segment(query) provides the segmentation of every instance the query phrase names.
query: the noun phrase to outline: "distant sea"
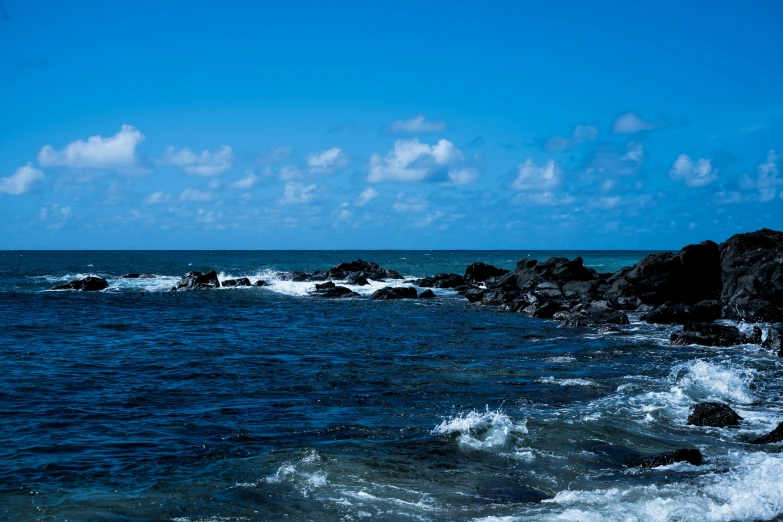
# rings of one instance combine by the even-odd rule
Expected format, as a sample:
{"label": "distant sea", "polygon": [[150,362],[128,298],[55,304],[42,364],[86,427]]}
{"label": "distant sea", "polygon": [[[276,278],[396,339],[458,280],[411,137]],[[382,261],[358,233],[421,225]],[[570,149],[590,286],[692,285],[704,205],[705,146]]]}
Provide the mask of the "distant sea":
{"label": "distant sea", "polygon": [[[435,289],[435,300],[369,301],[372,291],[440,272],[460,273],[475,260],[513,270],[517,260],[582,256],[586,265],[607,273],[635,264],[647,251],[1,251],[0,268],[0,520],[87,521],[426,520],[767,520],[783,515],[783,454],[746,443],[783,421],[783,363],[752,345],[727,348],[673,347],[667,341],[673,328],[642,323],[631,313],[632,325],[619,333],[599,333],[594,329],[564,329],[555,323],[473,305],[453,291]],[[312,284],[285,280],[290,271],[312,271],[360,258],[400,272],[407,280],[353,287],[361,296],[337,301],[308,297]],[[168,291],[188,270],[214,270],[221,276],[267,280],[270,286],[172,293]],[[695,428],[686,424],[689,406],[705,399],[729,403],[745,420],[735,429]],[[629,459],[682,447],[701,448],[706,463],[699,467],[683,463],[651,470],[628,468]],[[51,286],[88,275],[105,276],[111,288],[98,292],[50,291]],[[151,274],[149,279],[118,279],[128,272]]]}

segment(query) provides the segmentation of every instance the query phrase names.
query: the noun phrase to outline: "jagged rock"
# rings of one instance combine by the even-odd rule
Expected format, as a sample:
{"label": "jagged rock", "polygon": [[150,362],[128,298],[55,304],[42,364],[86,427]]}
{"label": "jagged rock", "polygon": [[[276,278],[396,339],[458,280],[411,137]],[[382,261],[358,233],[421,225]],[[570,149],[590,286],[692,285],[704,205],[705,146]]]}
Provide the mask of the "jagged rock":
{"label": "jagged rock", "polygon": [[755,232],[735,235],[720,245],[720,253],[723,283],[721,298],[726,317],[743,319],[749,322],[783,322],[783,232],[766,229],[762,229]]}
{"label": "jagged rock", "polygon": [[482,295],[481,302],[483,305],[496,306],[507,304],[512,302],[519,294],[517,293],[506,292],[495,290],[487,290]]}
{"label": "jagged rock", "polygon": [[295,271],[289,275],[290,281],[297,282],[305,282],[313,280],[311,275],[303,272]]}
{"label": "jagged rock", "polygon": [[491,278],[501,276],[510,272],[508,270],[500,268],[481,262],[475,262],[467,267],[465,272],[464,279],[466,282],[476,284],[484,282]]}
{"label": "jagged rock", "polygon": [[70,290],[93,291],[103,290],[109,287],[108,282],[104,278],[93,276],[88,276],[80,280],[76,280],[63,284],[52,287],[51,290]]}
{"label": "jagged rock", "polygon": [[722,428],[727,427],[738,426],[742,418],[732,408],[725,404],[716,402],[705,402],[692,406],[687,421],[688,425],[716,427]]}
{"label": "jagged rock", "polygon": [[417,291],[412,287],[385,287],[378,290],[373,293],[370,299],[373,300],[391,300],[398,299],[417,298]]}
{"label": "jagged rock", "polygon": [[621,329],[615,326],[611,325],[607,325],[601,327],[597,329],[597,333],[603,335],[607,335],[621,332]]}
{"label": "jagged rock", "polygon": [[257,280],[252,286],[259,287],[269,286],[269,285],[266,281],[262,280]]}
{"label": "jagged rock", "polygon": [[420,279],[414,282],[417,286],[428,288],[440,288],[447,289],[459,287],[465,284],[465,281],[463,277],[457,274],[438,273],[434,276]]}
{"label": "jagged rock", "polygon": [[649,323],[660,324],[684,324],[690,322],[711,322],[720,318],[722,311],[722,307],[719,301],[702,301],[692,306],[667,302],[642,315],[641,319]]}
{"label": "jagged rock", "polygon": [[783,356],[783,326],[778,326],[776,327],[770,327],[767,333],[767,335],[762,344],[763,347],[769,350],[776,352],[779,356]]}
{"label": "jagged rock", "polygon": [[251,286],[251,281],[247,278],[239,278],[235,279],[228,279],[221,282],[221,287],[247,287]]}
{"label": "jagged rock", "polygon": [[674,303],[692,305],[700,301],[720,299],[721,289],[721,269],[718,245],[711,241],[705,241],[697,245],[688,245],[675,254],[668,252],[652,254],[643,259],[630,270],[623,269],[623,274],[613,278],[611,289],[605,295],[609,301],[620,304],[620,298],[638,298],[641,302],[657,306],[669,301]]}
{"label": "jagged rock", "polygon": [[419,300],[420,299],[431,299],[436,297],[436,295],[432,290],[428,289],[423,291],[418,295]]}
{"label": "jagged rock", "polygon": [[141,277],[141,274],[137,273],[130,273],[119,276],[122,279],[136,279]]}
{"label": "jagged rock", "polygon": [[185,275],[173,289],[171,291],[203,289],[212,289],[221,287],[216,271],[213,270],[207,273],[192,271]]}
{"label": "jagged rock", "polygon": [[328,279],[341,280],[345,280],[350,276],[361,277],[378,281],[389,279],[404,279],[401,275],[393,270],[381,268],[378,264],[359,259],[355,261],[341,263],[324,272],[316,272],[313,276],[318,278],[312,280],[324,280]]}
{"label": "jagged rock", "polygon": [[538,302],[527,306],[521,311],[525,314],[535,318],[552,319],[554,314],[562,310],[562,307],[557,303],[553,301],[540,301]]}
{"label": "jagged rock", "polygon": [[366,277],[355,273],[349,275],[346,279],[346,283],[355,285],[360,286],[365,286],[370,284]]}
{"label": "jagged rock", "polygon": [[735,327],[710,323],[689,323],[683,326],[683,331],[672,333],[670,339],[671,344],[678,345],[687,345],[694,344],[706,346],[712,346],[725,347],[748,343],[750,340]]}
{"label": "jagged rock", "polygon": [[568,282],[596,280],[597,276],[596,272],[583,266],[583,261],[581,257],[577,257],[572,260],[565,258],[554,257],[542,263],[535,260],[518,260],[515,272],[517,287],[521,289],[530,289],[544,282],[556,281],[563,284]]}
{"label": "jagged rock", "polygon": [[348,287],[337,286],[330,282],[320,285],[316,285],[316,289],[307,293],[312,297],[329,298],[335,298],[354,297],[360,295],[347,288]]}
{"label": "jagged rock", "polygon": [[697,449],[679,449],[676,450],[648,457],[637,459],[632,467],[652,468],[669,465],[679,462],[687,462],[693,465],[701,465],[703,461],[701,452]]}
{"label": "jagged rock", "polygon": [[562,327],[569,328],[574,328],[588,326],[589,322],[585,319],[576,314],[569,311],[561,311],[554,313],[552,319],[560,322]]}
{"label": "jagged rock", "polygon": [[472,303],[481,302],[485,293],[487,292],[487,290],[478,288],[473,288],[467,290],[464,294],[468,301]]}
{"label": "jagged rock", "polygon": [[584,304],[580,304],[571,309],[571,312],[576,315],[579,319],[577,326],[614,324],[619,325],[629,324],[628,316],[623,312],[616,310],[606,301],[596,301]]}
{"label": "jagged rock", "polygon": [[765,435],[751,441],[751,443],[756,444],[767,444],[779,442],[783,441],[783,422],[781,422],[773,431]]}

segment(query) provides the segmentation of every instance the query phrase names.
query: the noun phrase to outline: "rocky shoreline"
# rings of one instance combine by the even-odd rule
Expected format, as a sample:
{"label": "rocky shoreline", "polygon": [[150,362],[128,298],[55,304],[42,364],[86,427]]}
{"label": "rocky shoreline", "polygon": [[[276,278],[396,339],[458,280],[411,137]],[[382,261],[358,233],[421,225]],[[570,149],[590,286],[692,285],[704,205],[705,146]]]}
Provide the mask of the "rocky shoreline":
{"label": "rocky shoreline", "polygon": [[[671,345],[733,346],[743,344],[759,344],[783,357],[783,232],[762,229],[755,232],[734,235],[721,244],[709,241],[686,246],[679,251],[650,254],[632,266],[610,273],[600,273],[584,265],[580,257],[570,259],[557,257],[544,261],[521,259],[513,272],[477,261],[467,267],[464,274],[441,273],[409,282],[412,286],[388,286],[373,292],[370,300],[431,299],[437,296],[431,289],[450,289],[464,296],[472,304],[557,322],[564,328],[598,327],[602,332],[617,331],[629,323],[629,311],[650,324],[682,325],[682,330],[671,334]],[[399,273],[371,262],[356,260],[313,273],[293,272],[287,275],[291,281],[315,283],[309,296],[321,298],[346,298],[360,295],[346,287],[335,283],[363,286],[372,281],[404,280]],[[688,423],[695,426],[728,427],[739,426],[743,419],[727,405],[720,403],[699,403],[692,408]],[[170,290],[175,292],[233,287],[266,286],[267,281],[252,283],[246,278],[220,280],[215,270],[206,273],[189,272]],[[700,465],[701,456],[697,449],[682,449],[643,459],[628,465],[654,467],[682,461]],[[103,290],[110,286],[104,278],[90,277],[56,286],[52,290]],[[750,442],[756,444],[768,444],[783,441],[782,422],[774,431]],[[722,319],[750,323],[750,330],[742,331],[736,326],[715,322]],[[145,274],[131,273],[121,278],[150,277]],[[427,289],[420,293],[414,287]]]}

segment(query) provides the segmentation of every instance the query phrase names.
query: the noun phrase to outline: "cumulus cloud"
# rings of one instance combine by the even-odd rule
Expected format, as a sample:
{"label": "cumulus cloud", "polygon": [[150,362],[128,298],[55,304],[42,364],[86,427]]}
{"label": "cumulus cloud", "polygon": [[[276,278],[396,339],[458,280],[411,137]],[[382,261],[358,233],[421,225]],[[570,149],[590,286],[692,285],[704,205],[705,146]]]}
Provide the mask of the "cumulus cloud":
{"label": "cumulus cloud", "polygon": [[[444,180],[449,179],[449,172],[457,169],[464,160],[462,152],[449,141],[444,139],[439,140],[435,145],[429,145],[416,139],[405,140],[400,139],[395,142],[393,149],[383,158],[377,154],[373,154],[370,159],[368,182],[377,182],[393,181],[402,182],[416,182],[439,176]],[[464,175],[455,174],[454,179],[466,179]]]}
{"label": "cumulus cloud", "polygon": [[543,166],[539,166],[529,157],[525,162],[518,165],[517,170],[517,176],[511,185],[511,189],[519,191],[549,191],[558,187],[561,183],[562,172],[554,160],[550,160]]}
{"label": "cumulus cloud", "polygon": [[248,170],[244,173],[247,173],[245,177],[232,184],[232,187],[240,189],[248,189],[253,187],[258,181],[258,177],[253,172]]}
{"label": "cumulus cloud", "polygon": [[304,185],[297,182],[289,182],[285,185],[283,198],[281,199],[281,203],[285,205],[292,204],[309,204],[315,197],[315,193],[317,186],[313,184],[309,185]]}
{"label": "cumulus cloud", "polygon": [[744,175],[740,181],[740,186],[745,189],[768,189],[783,185],[783,178],[779,177],[779,173],[778,164],[779,156],[774,149],[768,151],[766,162],[759,165],[757,169],[758,173],[756,179],[752,179],[748,174]]}
{"label": "cumulus cloud", "polygon": [[595,126],[589,125],[577,125],[570,137],[566,137],[555,135],[546,140],[544,144],[544,149],[550,151],[562,151],[571,149],[584,142],[589,141],[596,141],[598,134],[598,130]]}
{"label": "cumulus cloud", "polygon": [[355,205],[361,207],[365,206],[372,200],[378,196],[378,192],[372,188],[368,188],[362,191],[355,201]]}
{"label": "cumulus cloud", "polygon": [[628,112],[618,117],[615,121],[612,129],[615,134],[633,134],[644,131],[653,129],[662,126],[662,123],[642,118],[638,116],[633,112]]}
{"label": "cumulus cloud", "polygon": [[0,193],[12,195],[20,195],[29,192],[37,181],[42,180],[44,176],[42,171],[34,168],[30,162],[26,165],[19,168],[9,177],[0,178]]}
{"label": "cumulus cloud", "polygon": [[214,197],[213,193],[198,190],[190,188],[186,188],[180,195],[179,200],[181,201],[198,202],[207,202],[211,201]]}
{"label": "cumulus cloud", "polygon": [[405,120],[394,120],[387,126],[386,131],[390,133],[409,133],[432,132],[437,132],[445,130],[446,126],[445,122],[427,122],[423,114],[420,114],[412,118]]}
{"label": "cumulus cloud", "polygon": [[176,149],[172,146],[168,147],[163,157],[158,162],[162,165],[169,165],[178,167],[186,173],[201,176],[212,176],[219,175],[230,169],[233,163],[232,147],[224,145],[214,151],[205,150],[200,153],[193,153],[190,148]]}
{"label": "cumulus cloud", "polygon": [[167,203],[171,199],[171,195],[160,191],[158,191],[153,193],[148,196],[144,200],[146,204],[160,204]]}
{"label": "cumulus cloud", "polygon": [[314,173],[325,173],[333,171],[335,169],[341,168],[347,165],[347,158],[345,154],[340,148],[334,147],[320,152],[315,152],[308,155],[307,160],[307,167]]}
{"label": "cumulus cloud", "polygon": [[476,169],[467,167],[469,168],[456,169],[448,171],[447,175],[449,180],[443,184],[453,186],[464,185],[472,183],[477,179],[478,173]]}
{"label": "cumulus cloud", "polygon": [[99,135],[89,137],[87,141],[79,140],[70,143],[59,151],[48,145],[44,146],[38,153],[37,160],[40,165],[50,167],[65,167],[75,169],[89,168],[114,169],[133,169],[138,166],[138,159],[136,155],[136,148],[145,138],[136,128],[130,125],[123,125],[118,133],[111,137],[105,138]]}
{"label": "cumulus cloud", "polygon": [[712,167],[711,160],[706,158],[701,158],[694,162],[687,154],[680,154],[670,169],[669,174],[672,179],[683,181],[688,187],[702,187],[714,182],[717,178],[717,170]]}

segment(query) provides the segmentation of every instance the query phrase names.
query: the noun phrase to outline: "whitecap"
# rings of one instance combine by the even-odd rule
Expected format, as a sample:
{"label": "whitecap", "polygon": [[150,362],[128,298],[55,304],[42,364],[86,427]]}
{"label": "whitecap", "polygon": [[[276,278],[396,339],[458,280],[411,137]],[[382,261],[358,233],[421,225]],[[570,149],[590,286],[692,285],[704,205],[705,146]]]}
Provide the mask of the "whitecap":
{"label": "whitecap", "polygon": [[459,445],[478,450],[485,450],[504,447],[507,443],[512,433],[520,435],[528,433],[526,422],[515,424],[510,417],[500,410],[492,411],[488,409],[484,412],[478,412],[474,410],[467,413],[462,413],[443,421],[432,432],[436,434],[458,434],[457,441]]}

